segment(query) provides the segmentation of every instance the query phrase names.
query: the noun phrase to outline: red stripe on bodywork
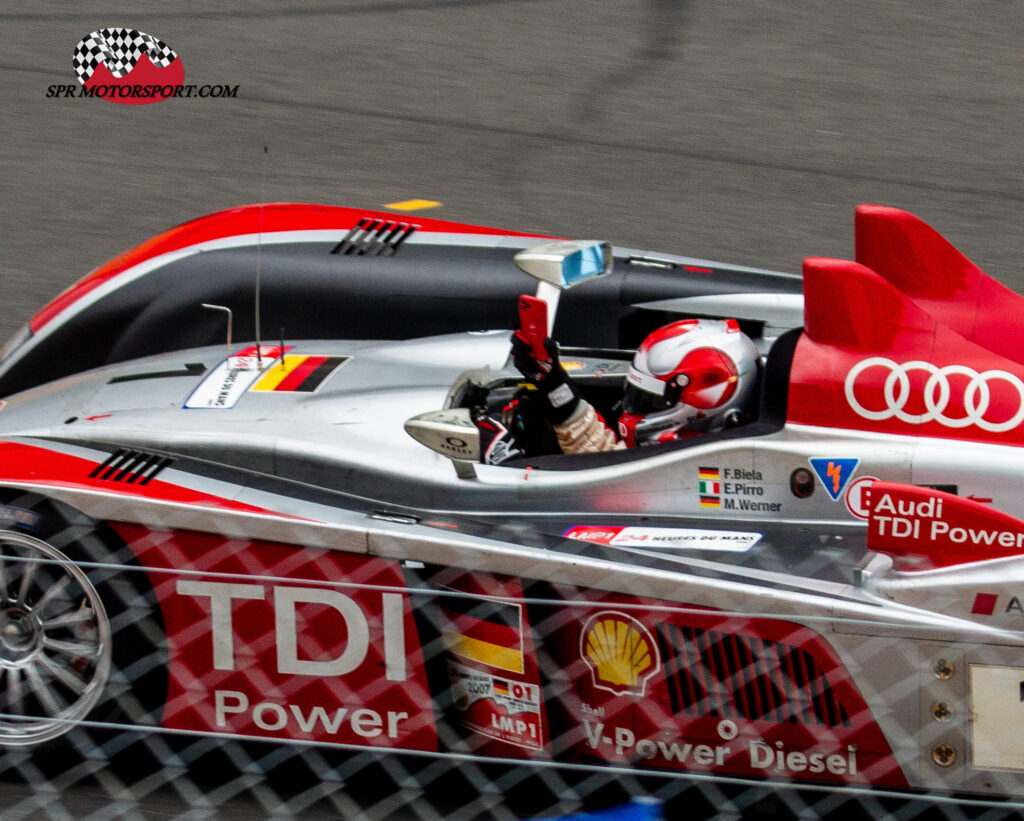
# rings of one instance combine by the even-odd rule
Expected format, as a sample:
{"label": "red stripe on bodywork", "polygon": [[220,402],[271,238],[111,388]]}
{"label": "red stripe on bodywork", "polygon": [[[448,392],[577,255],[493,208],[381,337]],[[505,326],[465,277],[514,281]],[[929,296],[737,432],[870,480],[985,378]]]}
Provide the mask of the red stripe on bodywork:
{"label": "red stripe on bodywork", "polygon": [[[274,203],[241,206],[202,217],[175,227],[121,254],[93,271],[63,292],[35,315],[30,322],[31,330],[36,333],[56,316],[83,296],[126,270],[154,257],[201,243],[238,235],[304,230],[349,230],[360,220],[368,217],[395,220],[399,215],[351,208],[307,204]],[[539,240],[551,237],[418,217],[414,221],[418,231],[504,236],[537,236]]]}
{"label": "red stripe on bodywork", "polygon": [[0,482],[20,482],[58,487],[95,490],[100,489],[108,493],[184,504],[249,512],[291,519],[299,518],[194,490],[156,479],[144,485],[89,478],[89,474],[101,463],[95,461],[21,443],[0,442]]}

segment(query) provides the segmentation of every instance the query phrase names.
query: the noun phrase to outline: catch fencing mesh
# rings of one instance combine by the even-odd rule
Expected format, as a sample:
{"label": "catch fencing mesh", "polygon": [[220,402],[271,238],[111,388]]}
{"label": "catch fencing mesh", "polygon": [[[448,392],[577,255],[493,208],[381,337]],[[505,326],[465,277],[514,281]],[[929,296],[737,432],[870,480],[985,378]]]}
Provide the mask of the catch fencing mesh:
{"label": "catch fencing mesh", "polygon": [[[24,495],[7,500],[0,569],[0,802],[4,819],[201,818],[552,819],[625,807],[626,818],[1004,818],[1024,811],[1015,773],[984,796],[957,789],[920,790],[906,784],[907,767],[941,769],[944,738],[938,731],[888,738],[874,723],[885,711],[920,710],[921,649],[915,641],[865,640],[858,651],[904,669],[886,674],[896,685],[884,704],[858,686],[856,653],[837,653],[830,625],[772,613],[743,613],[655,600],[642,586],[615,595],[560,582],[185,531],[92,522],[57,503]],[[968,751],[947,744],[960,767]],[[968,714],[952,720],[964,738]]]}

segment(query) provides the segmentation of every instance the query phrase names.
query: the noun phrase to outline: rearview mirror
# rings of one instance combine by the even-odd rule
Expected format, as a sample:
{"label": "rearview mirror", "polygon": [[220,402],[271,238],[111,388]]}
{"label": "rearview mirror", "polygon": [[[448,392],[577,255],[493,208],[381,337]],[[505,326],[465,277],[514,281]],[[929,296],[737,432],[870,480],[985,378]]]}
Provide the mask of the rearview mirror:
{"label": "rearview mirror", "polygon": [[611,272],[614,264],[611,243],[592,240],[569,240],[551,242],[521,251],[515,255],[514,260],[520,269],[541,282],[547,283],[563,290]]}

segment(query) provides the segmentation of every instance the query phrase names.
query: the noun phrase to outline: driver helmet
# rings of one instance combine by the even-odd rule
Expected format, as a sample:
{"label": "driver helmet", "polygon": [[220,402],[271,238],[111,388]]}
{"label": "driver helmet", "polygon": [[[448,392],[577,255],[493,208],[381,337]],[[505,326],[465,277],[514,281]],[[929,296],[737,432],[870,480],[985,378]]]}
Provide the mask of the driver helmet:
{"label": "driver helmet", "polygon": [[619,421],[619,435],[630,446],[672,441],[701,433],[713,432],[745,422],[755,407],[761,362],[757,348],[734,320],[687,319],[664,326],[648,336],[635,354],[629,373]]}

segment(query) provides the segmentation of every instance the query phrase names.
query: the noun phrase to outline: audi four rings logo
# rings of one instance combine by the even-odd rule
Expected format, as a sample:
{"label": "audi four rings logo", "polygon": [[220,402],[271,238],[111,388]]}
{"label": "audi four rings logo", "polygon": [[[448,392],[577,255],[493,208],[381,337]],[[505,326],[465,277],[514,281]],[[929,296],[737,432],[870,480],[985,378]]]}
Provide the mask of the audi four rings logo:
{"label": "audi four rings logo", "polygon": [[[935,421],[948,428],[963,428],[973,425],[992,433],[1006,432],[1024,423],[1024,382],[1014,374],[1001,370],[987,370],[980,373],[964,365],[950,365],[939,367],[926,361],[916,360],[900,364],[884,357],[871,357],[856,364],[848,373],[845,382],[845,396],[851,408],[864,419],[880,421],[894,417],[911,425]],[[883,389],[885,406],[878,409],[867,408],[855,397],[855,386],[862,373],[873,366],[888,369]],[[992,421],[985,418],[991,399],[991,387],[1001,382],[1006,383],[1016,392],[1016,412],[1006,421]],[[924,413],[909,413],[906,409],[911,396],[910,374],[916,371],[927,373],[928,377],[921,394],[925,409]],[[964,415],[951,416],[946,414],[953,390],[949,376],[958,376],[966,378],[962,403]]]}

